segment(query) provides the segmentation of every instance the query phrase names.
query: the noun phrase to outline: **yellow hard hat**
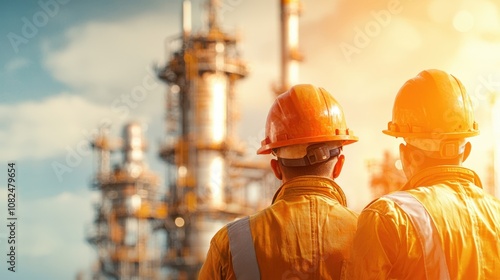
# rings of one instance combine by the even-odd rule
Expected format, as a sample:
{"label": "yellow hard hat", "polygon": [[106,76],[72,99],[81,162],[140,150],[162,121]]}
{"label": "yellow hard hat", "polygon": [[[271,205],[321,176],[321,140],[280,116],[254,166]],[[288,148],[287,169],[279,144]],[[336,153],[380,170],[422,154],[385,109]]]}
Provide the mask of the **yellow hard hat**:
{"label": "yellow hard hat", "polygon": [[394,102],[392,120],[388,124],[388,128],[382,132],[391,136],[409,138],[446,139],[457,139],[475,136],[479,134],[478,124],[474,121],[473,107],[470,98],[461,82],[455,77],[443,71],[434,69],[421,71],[416,77],[407,81],[401,88],[398,93]]}
{"label": "yellow hard hat", "polygon": [[266,123],[265,135],[265,139],[261,141],[261,147],[258,149],[257,154],[268,154],[274,149],[294,145],[319,143],[335,141],[340,141],[343,146],[357,141],[358,137],[354,136],[352,131],[347,128],[342,108],[332,95],[322,88],[319,88],[309,84],[300,84],[293,87],[277,97],[269,112]]}

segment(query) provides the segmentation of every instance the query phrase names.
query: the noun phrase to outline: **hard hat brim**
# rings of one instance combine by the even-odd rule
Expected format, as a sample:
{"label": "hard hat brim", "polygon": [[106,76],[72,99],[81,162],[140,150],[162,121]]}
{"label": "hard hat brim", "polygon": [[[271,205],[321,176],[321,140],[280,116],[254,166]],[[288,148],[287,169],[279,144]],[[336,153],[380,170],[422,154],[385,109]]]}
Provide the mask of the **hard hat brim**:
{"label": "hard hat brim", "polygon": [[287,146],[301,144],[305,143],[312,144],[325,142],[338,141],[342,142],[342,146],[348,145],[356,142],[360,139],[356,136],[352,135],[334,135],[336,136],[312,137],[308,138],[310,139],[305,138],[291,139],[286,141],[274,142],[267,144],[263,145],[257,150],[257,154],[269,154],[274,149]]}
{"label": "hard hat brim", "polygon": [[447,133],[437,132],[431,133],[433,132],[424,132],[420,133],[408,132],[397,132],[389,130],[381,130],[384,134],[398,138],[398,137],[407,138],[420,138],[443,139],[448,139],[467,138],[476,136],[480,134],[480,130],[476,130],[467,132],[453,132]]}

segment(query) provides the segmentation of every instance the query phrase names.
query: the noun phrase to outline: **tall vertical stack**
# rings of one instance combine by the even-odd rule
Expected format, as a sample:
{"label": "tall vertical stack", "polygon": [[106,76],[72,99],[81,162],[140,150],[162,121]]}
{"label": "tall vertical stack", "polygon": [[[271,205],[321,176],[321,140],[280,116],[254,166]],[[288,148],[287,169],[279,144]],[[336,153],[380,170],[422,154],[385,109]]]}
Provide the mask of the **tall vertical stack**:
{"label": "tall vertical stack", "polygon": [[[235,122],[237,109],[235,103],[235,83],[247,75],[247,67],[239,57],[236,38],[225,33],[220,29],[217,12],[220,6],[219,1],[212,0],[208,3],[208,30],[200,34],[192,34],[190,26],[190,1],[183,1],[183,32],[181,37],[177,39],[179,49],[171,53],[168,63],[158,71],[158,76],[170,86],[166,96],[166,140],[160,151],[160,155],[167,165],[167,193],[168,217],[166,221],[167,241],[167,250],[164,260],[172,279],[195,279],[207,253],[211,237],[225,224],[237,218],[255,211],[261,202],[269,203],[269,199],[262,199],[266,194],[266,189],[272,190],[264,181],[269,182],[265,165],[251,164],[242,160],[243,150],[236,137]],[[261,173],[252,179],[248,171],[256,171]],[[257,188],[252,188],[251,180],[257,181]]]}
{"label": "tall vertical stack", "polygon": [[298,83],[299,77],[299,63],[303,58],[299,50],[299,18],[301,10],[301,2],[298,0],[280,0],[280,30],[281,38],[280,42],[281,62],[280,72],[281,70],[280,84],[274,88],[275,95],[278,95],[284,92],[294,85]]}

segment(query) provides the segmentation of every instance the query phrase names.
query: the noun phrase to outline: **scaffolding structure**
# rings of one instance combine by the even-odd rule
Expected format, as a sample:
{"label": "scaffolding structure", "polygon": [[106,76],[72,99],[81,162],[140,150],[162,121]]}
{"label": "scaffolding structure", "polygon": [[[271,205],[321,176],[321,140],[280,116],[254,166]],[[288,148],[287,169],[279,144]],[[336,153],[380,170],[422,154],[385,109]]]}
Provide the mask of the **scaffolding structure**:
{"label": "scaffolding structure", "polygon": [[217,13],[220,2],[211,0],[207,3],[208,17],[208,26],[207,31],[196,34],[191,33],[191,22],[190,1],[183,1],[182,35],[169,43],[178,47],[170,54],[170,58],[164,67],[158,69],[158,77],[169,85],[166,97],[166,139],[159,152],[160,156],[167,164],[167,189],[166,200],[168,211],[165,227],[167,234],[167,249],[162,262],[167,268],[170,279],[196,279],[199,270],[206,256],[212,236],[227,223],[269,205],[274,192],[272,174],[266,164],[244,160],[245,149],[236,138],[236,124],[238,108],[235,102],[235,84],[248,74],[247,66],[240,57],[237,46],[237,38],[223,32],[220,27]]}
{"label": "scaffolding structure", "polygon": [[[100,201],[95,205],[96,215],[93,226],[88,233],[87,241],[96,247],[98,255],[98,267],[92,279],[107,279],[154,280],[159,279],[160,264],[160,251],[154,235],[154,229],[166,216],[166,207],[158,193],[159,180],[157,176],[149,171],[144,160],[144,153],[146,145],[141,126],[136,123],[130,123],[124,127],[123,139],[115,140],[110,139],[107,128],[101,128],[100,133],[91,145],[98,153],[98,170],[93,183],[94,189],[99,191]],[[111,170],[110,153],[118,150],[122,151],[123,161]]]}
{"label": "scaffolding structure", "polygon": [[[204,31],[196,33],[191,31],[191,1],[184,0],[182,7],[182,34],[167,43],[169,56],[165,65],[156,69],[158,77],[168,85],[165,97],[165,137],[160,146],[159,155],[166,165],[165,191],[160,193],[158,177],[148,169],[144,159],[146,146],[140,125],[132,122],[125,127],[122,141],[109,138],[107,129],[103,128],[92,144],[97,153],[98,165],[93,187],[99,191],[100,201],[95,205],[96,215],[93,225],[88,235],[88,242],[96,247],[99,260],[93,279],[197,279],[198,272],[205,259],[213,235],[226,224],[268,206],[279,184],[269,167],[267,158],[262,161],[249,160],[246,156],[246,149],[236,134],[238,115],[238,107],[236,103],[236,86],[238,81],[246,77],[248,73],[247,65],[240,57],[237,38],[224,32],[220,27],[218,11],[222,4],[216,0],[206,0],[207,25]],[[281,40],[282,61],[280,85],[272,89],[276,95],[284,91],[298,80],[298,63],[302,57],[298,51],[298,18],[300,10],[300,0],[280,0],[281,14]],[[123,154],[123,161],[111,170],[111,153],[121,150]]]}

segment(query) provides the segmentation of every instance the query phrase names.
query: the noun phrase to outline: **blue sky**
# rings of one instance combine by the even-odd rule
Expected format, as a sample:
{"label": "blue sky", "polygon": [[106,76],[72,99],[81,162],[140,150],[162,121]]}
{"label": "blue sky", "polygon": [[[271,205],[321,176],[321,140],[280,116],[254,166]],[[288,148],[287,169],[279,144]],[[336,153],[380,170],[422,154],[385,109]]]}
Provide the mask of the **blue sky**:
{"label": "blue sky", "polygon": [[[21,1],[6,0],[0,3],[0,164],[16,161],[18,171],[18,273],[9,273],[5,261],[0,266],[0,279],[72,279],[79,270],[88,274],[96,257],[93,250],[85,241],[85,231],[92,220],[95,196],[89,186],[95,166],[95,158],[85,146],[103,121],[112,123],[112,135],[119,136],[123,125],[130,120],[137,120],[146,126],[149,144],[148,159],[150,168],[163,177],[164,167],[157,155],[159,143],[163,137],[164,95],[167,86],[155,79],[151,69],[156,64],[163,64],[166,58],[165,39],[180,33],[180,1],[116,1],[47,0],[35,1]],[[346,165],[338,183],[344,188],[351,206],[358,210],[369,201],[367,160],[381,158],[384,148],[396,153],[399,142],[380,133],[390,119],[393,99],[400,85],[425,68],[442,68],[461,79],[475,100],[476,116],[483,134],[472,141],[473,153],[467,163],[486,181],[486,168],[493,141],[488,102],[488,89],[500,90],[500,6],[496,1],[480,0],[464,0],[451,3],[445,0],[410,1],[380,0],[361,5],[357,1],[304,0],[300,29],[300,46],[305,58],[301,66],[300,81],[322,86],[334,94],[344,107],[348,124],[360,137],[360,142],[346,148]],[[279,18],[278,1],[221,0],[225,8],[223,28],[239,35],[243,59],[249,62],[251,74],[238,85],[238,102],[241,107],[239,134],[242,141],[247,144],[249,157],[253,155],[261,139],[266,115],[272,100],[271,86],[279,79],[278,22]],[[146,80],[149,86],[145,98],[130,105],[124,101],[137,87],[144,86]],[[193,1],[193,29],[198,32],[202,26],[202,0]],[[0,221],[6,224],[7,188],[0,187]],[[0,254],[6,254],[7,231],[5,226],[0,226]],[[4,170],[0,175],[0,182],[6,182],[7,174]]]}

